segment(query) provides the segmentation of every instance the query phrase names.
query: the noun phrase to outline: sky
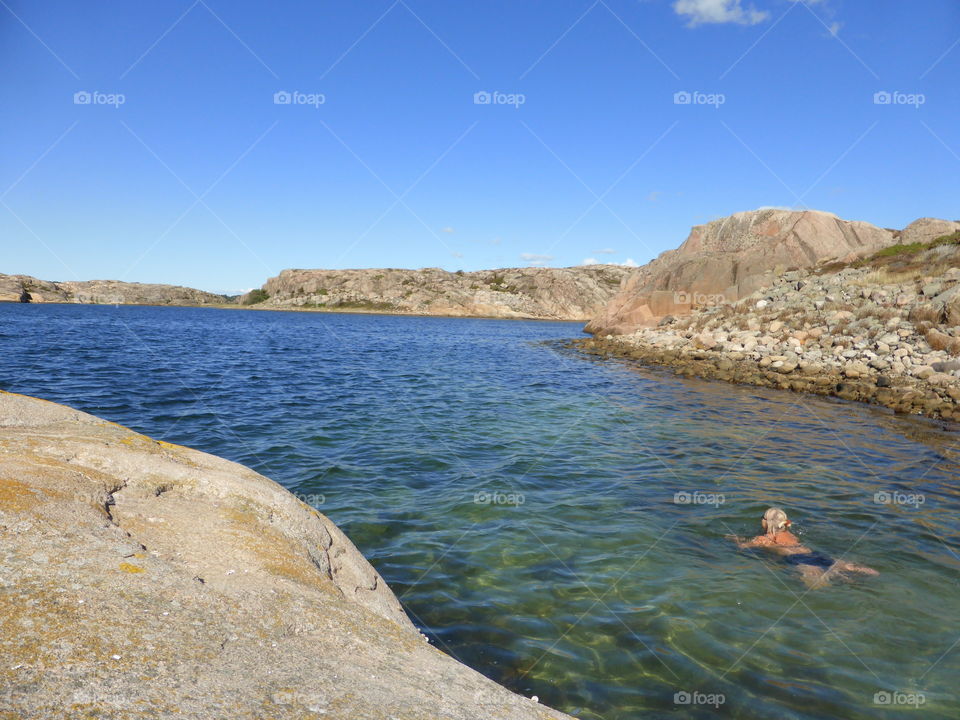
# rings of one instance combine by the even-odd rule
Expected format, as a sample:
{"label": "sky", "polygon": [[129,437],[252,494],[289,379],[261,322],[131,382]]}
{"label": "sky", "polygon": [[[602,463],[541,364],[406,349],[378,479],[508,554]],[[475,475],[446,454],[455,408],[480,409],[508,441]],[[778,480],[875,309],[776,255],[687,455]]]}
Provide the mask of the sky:
{"label": "sky", "polygon": [[684,241],[692,226],[737,212],[768,206],[817,209],[898,229],[923,216],[960,219],[960,4],[953,0],[678,0],[386,0],[253,2],[249,0],[43,0],[0,0],[3,111],[0,115],[0,272],[28,274],[50,280],[106,279],[179,284],[230,294],[256,287],[285,268],[441,267],[451,271],[538,265],[561,267],[595,262],[641,264]]}

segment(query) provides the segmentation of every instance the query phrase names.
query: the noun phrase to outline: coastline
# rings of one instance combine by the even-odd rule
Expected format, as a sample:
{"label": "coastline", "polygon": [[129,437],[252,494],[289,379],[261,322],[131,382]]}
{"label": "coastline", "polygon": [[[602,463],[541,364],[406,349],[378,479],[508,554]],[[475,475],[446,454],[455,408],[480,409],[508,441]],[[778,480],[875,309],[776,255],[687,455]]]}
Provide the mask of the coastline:
{"label": "coastline", "polygon": [[704,349],[669,349],[650,344],[642,344],[633,339],[610,336],[606,338],[584,338],[569,341],[568,346],[590,355],[633,361],[641,365],[653,365],[669,369],[681,376],[806,393],[882,406],[899,414],[921,415],[938,420],[960,422],[960,388],[933,384],[924,379],[902,375],[854,377],[835,371],[825,371],[821,366],[782,364],[775,368],[737,353]]}
{"label": "coastline", "polygon": [[380,315],[406,317],[443,318],[507,320],[551,322],[586,323],[590,317],[564,318],[537,317],[533,316],[431,313],[419,313],[390,310],[359,308],[328,309],[315,307],[246,305],[238,304],[193,304],[123,303],[116,304],[60,302],[24,303],[12,301],[0,301],[0,304],[17,305],[54,305],[96,307],[147,307],[170,308],[197,308],[223,310],[249,310],[254,311],[362,315]]}

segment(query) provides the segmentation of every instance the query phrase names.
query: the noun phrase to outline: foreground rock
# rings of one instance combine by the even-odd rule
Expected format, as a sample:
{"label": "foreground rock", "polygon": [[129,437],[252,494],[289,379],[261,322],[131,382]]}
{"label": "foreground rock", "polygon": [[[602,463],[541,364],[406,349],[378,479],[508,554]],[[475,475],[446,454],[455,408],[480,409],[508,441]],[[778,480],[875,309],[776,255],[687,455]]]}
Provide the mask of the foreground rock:
{"label": "foreground rock", "polygon": [[724,303],[734,303],[772,284],[784,271],[810,268],[829,261],[850,262],[897,243],[925,242],[960,229],[960,223],[925,218],[917,221],[902,231],[886,230],[867,223],[846,221],[825,212],[764,209],[741,213],[693,228],[688,238],[678,249],[668,251],[634,272],[604,310],[596,315],[587,326],[587,332],[602,335],[628,334],[642,327],[650,327],[666,316],[688,315],[699,307]]}
{"label": "foreground rock", "polygon": [[241,298],[241,302],[267,308],[374,311],[425,315],[573,320],[588,320],[603,309],[620,288],[622,282],[631,272],[630,268],[613,265],[594,265],[569,268],[521,268],[468,272],[449,272],[436,268],[414,270],[394,269],[344,270],[284,270],[279,276],[269,279],[262,288]]}
{"label": "foreground rock", "polygon": [[218,305],[228,303],[229,299],[225,296],[185,287],[159,284],[147,284],[105,280],[51,282],[24,275],[0,275],[0,302],[51,303],[171,305]]}
{"label": "foreground rock", "polygon": [[430,646],[416,630],[383,580],[332,522],[276,484],[246,468],[200,452],[160,442],[70,408],[22,396],[0,393],[0,718],[291,718],[384,719],[567,718],[502,688]]}

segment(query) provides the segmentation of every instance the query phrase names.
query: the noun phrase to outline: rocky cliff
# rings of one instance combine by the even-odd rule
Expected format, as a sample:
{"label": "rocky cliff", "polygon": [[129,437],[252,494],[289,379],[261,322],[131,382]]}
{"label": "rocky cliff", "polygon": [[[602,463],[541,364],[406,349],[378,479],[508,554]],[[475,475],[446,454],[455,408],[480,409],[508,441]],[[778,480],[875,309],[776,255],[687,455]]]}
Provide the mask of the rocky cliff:
{"label": "rocky cliff", "polygon": [[693,228],[688,238],[679,248],[664,253],[632,274],[602,312],[592,319],[585,330],[595,334],[622,334],[653,325],[667,315],[686,315],[695,309],[737,301],[773,283],[777,276],[788,270],[809,268],[828,260],[849,261],[866,256],[895,243],[926,242],[960,228],[958,223],[926,218],[917,221],[901,232],[879,228],[866,222],[846,221],[825,212],[764,209],[740,213]]}
{"label": "rocky cliff", "polygon": [[211,305],[228,303],[228,297],[185,287],[157,284],[145,284],[106,280],[51,282],[24,275],[0,275],[0,302],[111,304],[174,305]]}
{"label": "rocky cliff", "polygon": [[664,365],[686,375],[820,394],[879,404],[899,412],[960,421],[960,230],[930,239],[936,233],[955,224],[924,220],[914,224],[900,236],[903,241],[854,262],[827,262],[813,268],[781,273],[769,287],[736,303],[711,305],[682,316],[665,316],[653,327],[639,328],[634,333],[576,341],[586,352],[627,357],[645,364]]}
{"label": "rocky cliff", "polygon": [[467,272],[449,272],[435,268],[415,270],[396,269],[340,270],[284,270],[279,276],[269,279],[262,289],[241,299],[245,303],[257,301],[258,306],[289,309],[306,308],[333,310],[364,310],[433,315],[578,320],[587,320],[603,309],[620,288],[621,282],[630,272],[629,268],[613,265],[594,265],[569,268],[522,268]]}
{"label": "rocky cliff", "polygon": [[0,717],[21,720],[56,718],[324,718],[348,720],[504,718],[522,720],[569,718],[500,687],[431,646],[411,623],[388,586],[331,520],[263,476],[227,460],[152,439],[65,406],[0,391]]}

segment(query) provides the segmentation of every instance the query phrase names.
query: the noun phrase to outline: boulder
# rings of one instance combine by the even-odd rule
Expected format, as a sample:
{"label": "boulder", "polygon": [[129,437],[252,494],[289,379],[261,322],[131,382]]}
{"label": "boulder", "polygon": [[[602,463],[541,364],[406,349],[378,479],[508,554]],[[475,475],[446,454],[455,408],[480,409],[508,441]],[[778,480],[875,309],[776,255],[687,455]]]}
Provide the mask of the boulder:
{"label": "boulder", "polygon": [[901,233],[898,242],[902,244],[927,243],[960,230],[960,223],[933,218],[921,218],[908,225]]}
{"label": "boulder", "polygon": [[68,407],[0,392],[0,613],[0,715],[23,720],[60,717],[135,718],[388,718],[472,720],[476,718],[569,718],[501,687],[426,643],[382,578],[332,521],[270,480],[233,462],[150,438]]}
{"label": "boulder", "polygon": [[934,328],[930,328],[926,333],[925,338],[927,342],[933,350],[938,351],[942,350],[954,355],[960,355],[960,338],[956,338],[941,332]]}

